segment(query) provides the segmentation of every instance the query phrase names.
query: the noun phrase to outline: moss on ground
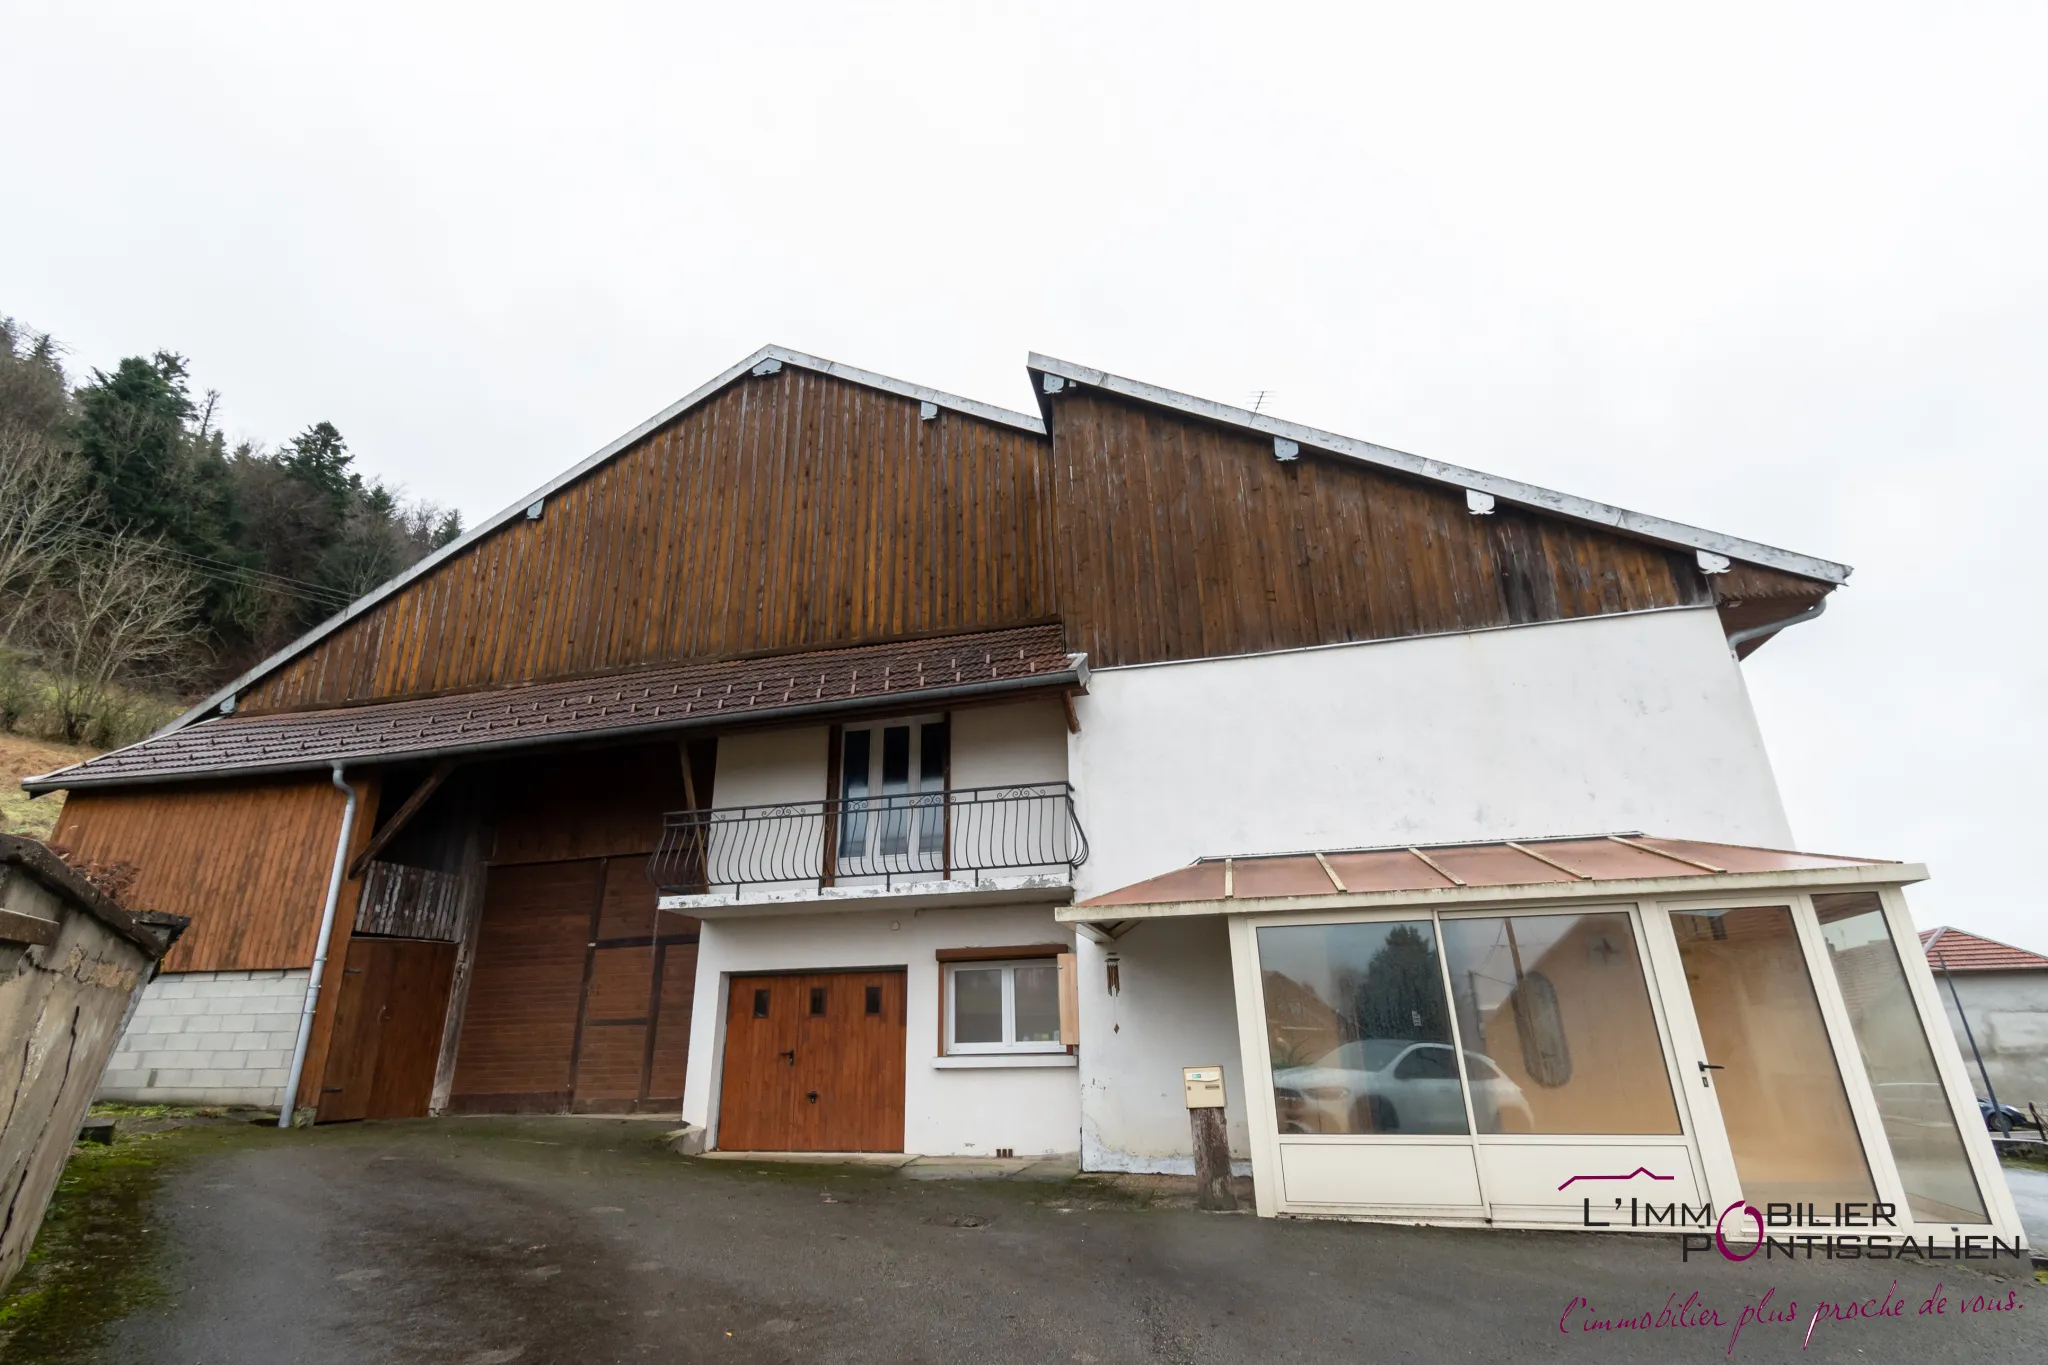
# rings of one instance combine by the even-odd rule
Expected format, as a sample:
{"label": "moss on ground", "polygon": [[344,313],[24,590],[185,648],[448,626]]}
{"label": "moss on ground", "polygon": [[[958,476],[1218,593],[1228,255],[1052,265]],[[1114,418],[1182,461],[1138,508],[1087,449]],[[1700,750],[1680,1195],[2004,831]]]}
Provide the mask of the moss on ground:
{"label": "moss on ground", "polygon": [[74,1147],[26,1264],[0,1299],[0,1359],[21,1365],[83,1361],[103,1342],[108,1328],[128,1313],[161,1299],[165,1291],[155,1266],[162,1235],[150,1208],[166,1162],[180,1155],[175,1133],[121,1135],[113,1145],[80,1144]]}
{"label": "moss on ground", "polygon": [[2035,1170],[2048,1170],[2048,1147],[2037,1147],[2022,1149],[2007,1147],[2000,1151],[2000,1160],[2004,1165]]}

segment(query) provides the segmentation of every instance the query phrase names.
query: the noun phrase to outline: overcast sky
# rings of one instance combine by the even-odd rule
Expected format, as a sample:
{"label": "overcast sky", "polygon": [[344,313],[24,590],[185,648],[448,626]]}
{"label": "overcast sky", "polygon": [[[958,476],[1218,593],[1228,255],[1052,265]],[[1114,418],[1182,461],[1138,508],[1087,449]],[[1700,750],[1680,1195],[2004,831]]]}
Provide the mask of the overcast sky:
{"label": "overcast sky", "polygon": [[2027,851],[2045,843],[2042,410],[2048,361],[2048,8],[2034,6],[1340,6],[1276,19],[1271,5],[680,5],[507,7],[45,4],[0,0],[0,81],[11,111],[0,182],[0,310],[60,336],[78,372],[161,347],[188,355],[198,387],[222,390],[228,431],[274,443],[317,419],[335,421],[367,469],[479,519],[769,340],[1027,411],[1030,348],[1236,404],[1263,388],[1279,416],[1856,565],[1824,619],[1779,637],[1744,665],[1801,847],[1928,861],[1935,879],[1910,895],[1923,926],[1947,921],[2048,951],[2048,918]]}

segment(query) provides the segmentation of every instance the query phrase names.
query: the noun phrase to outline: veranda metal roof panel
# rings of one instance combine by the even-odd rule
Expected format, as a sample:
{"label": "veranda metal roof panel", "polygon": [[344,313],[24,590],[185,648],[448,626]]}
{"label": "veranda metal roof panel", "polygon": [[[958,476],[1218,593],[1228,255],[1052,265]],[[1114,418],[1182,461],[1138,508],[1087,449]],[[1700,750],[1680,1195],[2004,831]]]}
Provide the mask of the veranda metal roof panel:
{"label": "veranda metal roof panel", "polygon": [[1428,894],[1450,900],[1470,895],[1499,900],[1499,892],[1523,889],[1550,900],[1580,890],[1596,895],[1624,887],[1691,881],[1714,885],[1759,875],[1829,874],[1868,869],[1870,882],[1906,882],[1924,879],[1925,870],[1913,864],[1635,834],[1506,840],[1203,859],[1185,867],[1090,898],[1060,913],[1062,918],[1085,919],[1094,908],[1165,907],[1155,913],[1219,913],[1260,902],[1309,907],[1320,901],[1341,904]]}

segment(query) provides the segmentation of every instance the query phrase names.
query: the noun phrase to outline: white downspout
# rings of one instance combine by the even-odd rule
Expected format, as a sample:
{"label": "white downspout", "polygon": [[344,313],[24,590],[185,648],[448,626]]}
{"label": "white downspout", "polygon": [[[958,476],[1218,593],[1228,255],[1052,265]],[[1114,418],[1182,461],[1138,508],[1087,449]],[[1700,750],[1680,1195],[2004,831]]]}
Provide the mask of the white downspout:
{"label": "white downspout", "polygon": [[290,1065],[288,1082],[281,1098],[278,1128],[290,1128],[306,1059],[341,889],[357,806],[357,791],[344,780],[343,764],[332,765],[332,784],[346,795],[346,799],[304,1004]]}

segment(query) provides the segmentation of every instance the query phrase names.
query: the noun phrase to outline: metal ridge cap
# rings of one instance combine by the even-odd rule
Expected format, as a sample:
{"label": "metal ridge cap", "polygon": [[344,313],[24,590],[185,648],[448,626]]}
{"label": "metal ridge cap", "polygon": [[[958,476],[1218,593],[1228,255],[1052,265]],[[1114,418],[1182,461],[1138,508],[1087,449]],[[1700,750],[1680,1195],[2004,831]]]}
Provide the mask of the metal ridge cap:
{"label": "metal ridge cap", "polygon": [[760,357],[777,359],[812,371],[956,411],[1041,436],[1048,435],[1048,429],[1041,418],[827,359],[775,345],[763,347]]}
{"label": "metal ridge cap", "polygon": [[478,742],[380,749],[358,754],[295,755],[287,758],[173,770],[119,774],[60,784],[51,781],[86,765],[81,763],[40,777],[23,778],[22,786],[36,796],[58,790],[93,790],[119,787],[156,786],[248,776],[323,771],[335,765],[383,764],[522,750],[603,738],[624,737],[697,729],[760,718],[794,718],[887,706],[891,703],[966,697],[1076,685],[1082,677],[1077,667],[1062,670],[932,688],[912,689],[800,704],[651,720],[632,725],[555,731]]}
{"label": "metal ridge cap", "polygon": [[1479,471],[1221,403],[1031,351],[1026,368],[1190,415],[1287,439],[1316,450],[1344,456],[1452,486],[1488,493],[1504,500],[1590,524],[1621,530],[1658,542],[1723,555],[1838,585],[1846,582],[1853,571],[1851,566]]}
{"label": "metal ridge cap", "polygon": [[188,725],[398,591],[524,513],[527,508],[572,483],[751,372],[764,361],[771,360],[923,401],[1045,437],[1049,430],[1041,419],[860,369],[770,343],[763,346],[594,452],[342,609],[147,736],[150,740]]}

